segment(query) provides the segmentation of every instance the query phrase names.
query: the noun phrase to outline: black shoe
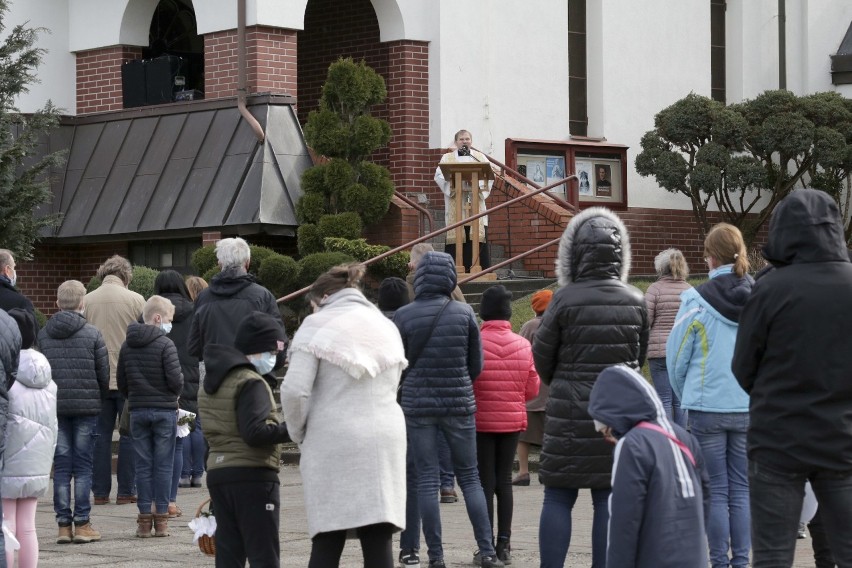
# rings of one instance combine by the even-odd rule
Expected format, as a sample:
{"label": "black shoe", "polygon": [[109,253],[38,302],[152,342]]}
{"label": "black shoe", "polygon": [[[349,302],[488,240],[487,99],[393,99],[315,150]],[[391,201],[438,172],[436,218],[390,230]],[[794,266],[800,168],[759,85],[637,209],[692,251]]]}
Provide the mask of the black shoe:
{"label": "black shoe", "polygon": [[458,502],[458,496],[454,488],[441,488],[440,493],[440,503],[453,503]]}
{"label": "black shoe", "polygon": [[430,560],[429,563],[429,568],[446,568],[446,565],[442,557],[438,559]]}
{"label": "black shoe", "polygon": [[200,488],[202,487],[202,483],[201,476],[197,476],[199,477],[192,477],[190,482],[190,486],[193,488]]}
{"label": "black shoe", "polygon": [[512,561],[510,551],[511,551],[511,547],[508,539],[503,538],[499,538],[496,547],[496,555],[498,559],[502,561],[506,565],[510,565]]}
{"label": "black shoe", "polygon": [[399,555],[399,562],[400,566],[415,566],[420,567],[420,559],[417,551],[413,550],[408,550],[406,551],[401,551]]}
{"label": "black shoe", "polygon": [[483,556],[478,549],[474,554],[473,563],[474,565],[483,567],[484,568],[499,568],[504,567],[504,563],[496,557],[492,556]]}

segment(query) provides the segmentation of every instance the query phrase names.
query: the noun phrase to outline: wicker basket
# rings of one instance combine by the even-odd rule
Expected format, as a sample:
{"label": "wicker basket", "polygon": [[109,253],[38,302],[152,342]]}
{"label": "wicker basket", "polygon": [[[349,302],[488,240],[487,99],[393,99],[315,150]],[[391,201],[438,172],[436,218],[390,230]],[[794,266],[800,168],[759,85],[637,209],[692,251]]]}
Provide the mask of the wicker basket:
{"label": "wicker basket", "polygon": [[[208,556],[215,556],[216,551],[215,536],[201,535],[197,542],[202,553]],[[211,499],[208,498],[201,502],[201,503],[198,507],[195,514],[195,518],[199,518],[201,516],[203,508],[207,505],[211,503]]]}

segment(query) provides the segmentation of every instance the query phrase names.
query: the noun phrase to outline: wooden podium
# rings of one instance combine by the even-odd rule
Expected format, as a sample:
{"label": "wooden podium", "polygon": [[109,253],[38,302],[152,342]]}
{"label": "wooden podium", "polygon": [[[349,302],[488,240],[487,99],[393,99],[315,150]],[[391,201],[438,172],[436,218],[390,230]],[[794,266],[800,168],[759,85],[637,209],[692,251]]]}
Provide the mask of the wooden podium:
{"label": "wooden podium", "polygon": [[[480,212],[480,200],[479,181],[486,183],[494,179],[494,173],[489,162],[451,162],[438,164],[445,179],[450,181],[453,193],[452,204],[457,222]],[[466,273],[463,261],[464,226],[470,227],[471,245],[471,259],[477,263],[471,265],[471,273],[476,273],[482,270],[479,264],[479,223],[484,222],[481,218],[455,228],[456,246],[456,252],[455,256],[457,273],[462,274]],[[463,191],[466,181],[470,184],[471,191]],[[488,274],[493,278],[494,274]]]}

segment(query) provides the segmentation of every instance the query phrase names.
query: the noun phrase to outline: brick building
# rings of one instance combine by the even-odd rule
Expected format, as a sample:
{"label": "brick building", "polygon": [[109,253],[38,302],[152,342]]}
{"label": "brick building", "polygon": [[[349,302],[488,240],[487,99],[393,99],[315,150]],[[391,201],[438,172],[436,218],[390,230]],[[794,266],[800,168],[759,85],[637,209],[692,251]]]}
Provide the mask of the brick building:
{"label": "brick building", "polygon": [[[53,210],[66,216],[61,227],[38,247],[34,263],[20,263],[21,285],[41,309],[50,311],[56,285],[70,276],[87,281],[104,257],[119,252],[142,264],[186,270],[191,249],[225,235],[243,235],[253,241],[291,252],[296,223],[291,206],[300,194],[299,175],[311,162],[299,129],[317,103],[328,65],[342,55],[364,60],[386,79],[389,99],[374,113],[390,123],[393,139],[374,158],[389,168],[398,191],[442,220],[443,199],[432,179],[436,162],[460,127],[472,131],[476,148],[518,169],[540,163],[548,173],[580,169],[578,162],[608,167],[614,182],[614,193],[575,197],[581,207],[602,203],[618,210],[628,224],[634,245],[634,274],[651,274],[654,255],[664,247],[681,246],[693,264],[700,265],[701,245],[687,200],[659,189],[653,179],[639,177],[632,165],[643,133],[652,128],[654,113],[691,92],[735,102],[779,86],[779,64],[783,67],[787,88],[799,94],[835,89],[852,96],[850,84],[833,83],[829,57],[836,52],[852,19],[852,4],[844,0],[826,0],[814,11],[805,0],[785,0],[786,18],[780,27],[779,2],[766,0],[594,0],[540,0],[533,3],[508,0],[247,0],[246,52],[249,110],[267,130],[267,141],[252,145],[250,128],[238,118],[237,108],[237,0],[20,0],[12,5],[8,25],[26,21],[52,30],[40,40],[49,51],[39,73],[42,83],[18,101],[22,111],[36,110],[48,97],[69,114],[61,131],[51,138],[51,146],[70,148],[69,161],[56,184]],[[514,254],[559,235],[570,214],[542,196],[492,214],[489,241],[502,254]],[[426,228],[418,211],[397,197],[384,221],[365,233],[373,241],[400,245]],[[165,88],[149,77],[133,83],[129,73],[164,56],[180,57],[178,65],[166,68]],[[522,268],[552,274],[552,249],[527,258]],[[494,205],[525,192],[522,184],[500,183],[488,203]],[[179,89],[191,101],[171,102]]]}

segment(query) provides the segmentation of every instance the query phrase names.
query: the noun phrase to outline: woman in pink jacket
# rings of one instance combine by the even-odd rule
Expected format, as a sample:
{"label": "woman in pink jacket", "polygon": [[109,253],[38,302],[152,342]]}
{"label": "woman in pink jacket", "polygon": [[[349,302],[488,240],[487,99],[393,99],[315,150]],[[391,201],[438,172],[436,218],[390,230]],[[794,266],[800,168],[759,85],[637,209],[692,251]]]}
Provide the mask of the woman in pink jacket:
{"label": "woman in pink jacket", "polygon": [[531,346],[528,340],[512,332],[510,320],[512,313],[511,303],[512,293],[500,284],[484,290],[479,312],[482,319],[481,336],[484,355],[484,369],[473,384],[476,403],[477,454],[480,479],[485,494],[493,539],[494,517],[493,497],[496,493],[498,518],[496,548],[497,557],[505,563],[510,560],[510,543],[513,502],[511,478],[515,452],[520,432],[527,428],[526,401],[535,397],[539,390],[539,378],[534,366]]}
{"label": "woman in pink jacket", "polygon": [[682,252],[677,249],[667,249],[658,254],[654,263],[659,279],[650,285],[645,295],[648,318],[651,326],[648,350],[648,363],[654,386],[666,412],[668,418],[682,427],[686,427],[686,413],[680,409],[680,403],[672,389],[669,379],[666,363],[666,344],[681,304],[680,294],[690,288],[690,284],[686,282],[689,272],[688,266]]}

